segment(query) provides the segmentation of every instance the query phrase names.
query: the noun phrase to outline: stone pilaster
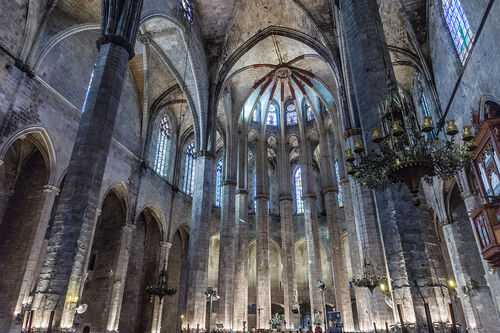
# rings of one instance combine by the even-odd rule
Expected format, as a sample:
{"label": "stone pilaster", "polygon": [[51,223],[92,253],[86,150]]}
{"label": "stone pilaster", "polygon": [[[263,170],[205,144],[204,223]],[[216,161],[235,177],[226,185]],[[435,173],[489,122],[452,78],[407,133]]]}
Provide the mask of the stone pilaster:
{"label": "stone pilaster", "polygon": [[[362,272],[362,264],[357,233],[356,225],[353,207],[353,201],[349,179],[342,179],[339,185],[342,187],[344,199],[344,209],[348,238],[348,242],[353,276],[359,276]],[[368,316],[367,300],[365,291],[360,288],[354,287],[354,291],[358,318],[358,325],[360,330],[370,329],[370,324]]]}
{"label": "stone pilaster", "polygon": [[295,261],[294,232],[292,216],[294,210],[293,205],[293,197],[284,196],[280,198],[280,211],[282,251],[283,279],[282,277],[283,284],[285,317],[287,324],[287,328],[298,328],[300,319],[298,314],[293,314],[292,309],[298,305],[298,300],[297,296],[295,270]]}
{"label": "stone pilaster", "polygon": [[307,194],[302,197],[304,204],[304,213],[305,229],[308,264],[308,275],[311,311],[312,315],[316,310],[324,314],[324,305],[321,292],[317,287],[318,280],[322,280],[321,256],[316,203],[316,196],[312,194]]}
{"label": "stone pilaster", "polygon": [[268,211],[268,205],[269,197],[266,195],[257,195],[255,198],[257,204],[256,225],[256,235],[257,240],[256,251],[256,275],[257,284],[256,288],[257,300],[257,312],[261,314],[257,316],[257,328],[268,328],[268,324],[271,317],[271,293],[269,267],[269,234]]}
{"label": "stone pilaster", "polygon": [[241,189],[236,191],[236,219],[237,241],[235,266],[234,301],[233,328],[236,330],[243,330],[243,322],[246,322],[246,326],[248,329],[248,243],[248,216],[247,212],[249,191]]}
{"label": "stone pilaster", "polygon": [[206,297],[204,293],[206,289],[208,276],[208,255],[210,231],[210,219],[213,200],[213,172],[215,156],[214,152],[197,152],[195,163],[195,176],[191,217],[189,247],[189,269],[188,292],[186,312],[186,323],[195,328],[199,325],[200,329],[205,327],[206,305]]}
{"label": "stone pilaster", "polygon": [[115,278],[110,303],[110,308],[107,325],[107,331],[118,331],[120,316],[127,273],[130,254],[130,245],[133,233],[136,228],[135,224],[126,223],[122,228],[120,247],[115,274]]}
{"label": "stone pilaster", "polygon": [[342,228],[339,221],[337,213],[338,198],[337,197],[338,193],[337,189],[329,188],[323,191],[327,216],[330,246],[332,258],[333,274],[335,290],[335,298],[337,311],[340,311],[343,319],[344,327],[345,331],[354,331],[354,323],[350,295],[348,287],[348,280],[347,275],[346,260],[341,232]]}
{"label": "stone pilaster", "polygon": [[233,318],[234,292],[233,294],[234,286],[235,250],[235,236],[236,232],[235,209],[235,195],[237,182],[230,180],[225,180],[221,182],[222,192],[222,197],[220,231],[219,269],[218,280],[218,292],[220,297],[218,305],[218,313],[217,317],[218,323],[222,323],[225,328],[233,328]]}
{"label": "stone pilaster", "polygon": [[[87,102],[87,106],[81,120],[60,199],[56,212],[50,240],[37,289],[34,304],[35,314],[34,327],[48,327],[51,316],[51,312],[55,310],[52,324],[54,328],[59,327],[63,307],[66,303],[70,304],[79,291],[83,273],[85,260],[91,243],[89,238],[97,206],[103,176],[124,80],[127,69],[128,60],[132,57],[143,1],[125,1],[111,0],[102,3],[108,8],[103,9],[101,37],[98,41],[99,50],[95,65],[94,76]],[[112,17],[106,14],[113,13]]]}
{"label": "stone pilaster", "polygon": [[[162,324],[163,302],[160,302],[159,298],[155,296],[154,302],[152,322],[152,326],[151,333],[160,333]],[[159,274],[163,268],[168,269],[167,265],[169,256],[170,250],[172,246],[172,243],[164,241],[160,241],[160,251],[158,261],[158,268],[157,273]]]}

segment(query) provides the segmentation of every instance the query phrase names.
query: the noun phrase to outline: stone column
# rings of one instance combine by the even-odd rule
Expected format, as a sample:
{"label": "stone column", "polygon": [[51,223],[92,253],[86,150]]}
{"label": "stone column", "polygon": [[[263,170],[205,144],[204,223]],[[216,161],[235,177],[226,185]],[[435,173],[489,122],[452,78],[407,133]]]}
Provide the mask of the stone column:
{"label": "stone column", "polygon": [[[371,141],[371,129],[379,126],[378,105],[388,93],[387,80],[387,72],[393,77],[392,64],[383,29],[377,3],[371,0],[344,0],[339,3],[342,17],[343,30],[355,100],[358,110],[362,110],[362,114],[359,114],[361,129],[352,129],[348,139],[351,145],[355,135],[363,134],[367,137],[364,141],[367,150],[378,149]],[[354,199],[354,210],[361,260],[370,259],[379,274],[386,274],[386,265],[380,231],[379,221],[385,221],[391,213],[382,203],[385,193],[378,193],[376,202],[373,191],[363,188],[356,183],[351,183],[351,194]],[[369,321],[368,326],[364,323],[362,329],[373,329],[373,321],[380,327],[385,326],[385,322],[391,323],[395,321],[393,312],[386,303],[384,295],[378,290],[372,294],[366,292],[369,303],[366,309]],[[363,139],[359,135],[357,139]]]}
{"label": "stone column", "polygon": [[328,226],[330,246],[331,250],[334,282],[335,290],[336,310],[341,312],[344,328],[347,331],[354,331],[354,324],[347,276],[346,259],[344,251],[343,239],[341,234],[342,228],[339,221],[337,213],[338,197],[337,199],[338,190],[334,188],[328,188],[323,190],[324,195]]}
{"label": "stone column", "polygon": [[243,322],[246,321],[246,326],[248,329],[248,243],[248,218],[247,214],[248,206],[248,197],[249,193],[246,189],[241,189],[236,191],[236,221],[237,241],[235,267],[234,302],[233,329],[238,330],[243,330]]}
{"label": "stone column", "polygon": [[293,205],[293,198],[289,196],[282,196],[280,199],[280,211],[281,235],[283,275],[282,279],[283,283],[284,299],[285,317],[287,324],[287,328],[298,328],[300,319],[298,315],[293,314],[292,309],[298,305],[298,297],[296,288],[295,265],[294,231],[292,215],[294,210]]}
{"label": "stone column", "polygon": [[[44,194],[44,203],[40,217],[40,219],[32,246],[27,264],[14,314],[16,315],[22,312],[23,305],[31,304],[30,295],[36,276],[38,266],[46,232],[51,215],[52,209],[57,195],[59,195],[60,191],[56,186],[50,185],[45,185],[43,190]],[[14,328],[10,327],[12,331]]]}
{"label": "stone column", "polygon": [[[110,0],[103,2],[103,16],[101,22],[101,36],[98,41],[99,50],[95,65],[94,78],[91,86],[86,109],[82,116],[59,203],[57,208],[51,235],[34,302],[35,316],[34,327],[48,327],[52,311],[54,311],[52,327],[59,327],[62,310],[65,303],[70,303],[78,293],[84,269],[84,262],[91,243],[89,239],[96,210],[103,176],[119,103],[128,61],[132,57],[142,8],[143,0]],[[71,328],[72,322],[60,328]]]}
{"label": "stone column", "polygon": [[218,280],[218,293],[220,297],[218,304],[218,313],[217,317],[218,323],[222,323],[225,328],[233,328],[233,314],[234,296],[233,292],[234,288],[235,248],[235,235],[236,231],[235,210],[235,195],[237,182],[233,180],[225,180],[221,182],[222,192],[222,197],[220,231],[219,269]]}
{"label": "stone column", "polygon": [[[348,238],[348,242],[353,276],[360,276],[362,272],[362,265],[358,239],[353,206],[353,199],[351,193],[350,180],[347,178],[341,180],[339,185],[342,187],[344,199],[344,209]],[[365,291],[360,288],[354,287],[354,292],[356,301],[356,305],[358,317],[358,330],[366,330],[371,329],[371,325],[369,321],[368,314],[367,300]]]}
{"label": "stone column", "polygon": [[[153,312],[151,333],[160,333],[161,331],[162,320],[163,306],[163,302],[160,302],[159,297],[154,297],[154,305]],[[168,269],[167,265],[168,261],[169,253],[172,246],[172,243],[164,241],[160,241],[160,251],[158,261],[158,268],[157,273],[159,274],[163,268]]]}
{"label": "stone column", "polygon": [[199,327],[204,329],[206,316],[206,297],[204,293],[207,287],[208,271],[208,255],[210,231],[210,221],[213,199],[213,175],[214,161],[216,157],[215,153],[208,151],[200,151],[195,154],[195,178],[192,205],[190,230],[189,247],[188,253],[189,257],[189,271],[188,292],[186,312],[186,325],[189,324],[191,328]]}
{"label": "stone column", "polygon": [[118,331],[121,310],[126,278],[127,276],[128,265],[130,254],[130,245],[134,230],[137,229],[135,225],[127,222],[122,228],[120,246],[115,273],[115,279],[110,300],[110,308],[107,325],[107,331],[114,332]]}
{"label": "stone column", "polygon": [[[499,325],[499,318],[498,314],[495,310],[497,301],[495,298],[494,288],[498,278],[498,272],[490,269],[487,262],[482,259],[480,252],[479,241],[472,221],[469,217],[474,209],[478,206],[478,201],[476,197],[470,193],[461,193],[464,200],[464,210],[453,216],[449,223],[443,225],[443,230],[457,286],[456,290],[461,301],[468,329],[472,332],[485,332],[494,331]],[[477,287],[469,293],[465,291],[472,286],[472,281],[477,282]]]}
{"label": "stone column", "polygon": [[257,316],[257,328],[267,328],[269,321],[271,318],[271,294],[269,268],[269,234],[268,211],[268,205],[269,197],[266,195],[257,195],[255,198],[257,206],[256,223],[256,236],[257,240],[256,249],[256,276],[257,284],[256,288],[257,300],[257,312],[261,314]]}
{"label": "stone column", "polygon": [[318,280],[322,280],[322,276],[321,257],[318,224],[316,202],[316,196],[313,194],[303,195],[304,209],[305,231],[308,262],[309,266],[308,273],[311,313],[314,319],[314,311],[318,311],[324,314],[324,305],[321,292],[317,287]]}

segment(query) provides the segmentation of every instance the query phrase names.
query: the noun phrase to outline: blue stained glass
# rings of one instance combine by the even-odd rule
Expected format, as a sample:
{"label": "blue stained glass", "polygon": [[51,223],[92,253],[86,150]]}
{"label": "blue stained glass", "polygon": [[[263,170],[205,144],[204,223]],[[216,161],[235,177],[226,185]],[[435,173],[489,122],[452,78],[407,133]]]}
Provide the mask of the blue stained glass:
{"label": "blue stained glass", "polygon": [[296,109],[294,104],[290,104],[287,108],[287,124],[290,125],[295,125],[298,123],[298,119]]}
{"label": "blue stained glass", "polygon": [[169,130],[168,119],[165,115],[160,122],[160,127],[158,133],[158,139],[156,152],[154,164],[154,169],[156,173],[163,177],[167,176],[166,175],[166,167],[168,158],[169,148]]}
{"label": "blue stained glass", "polygon": [[218,161],[216,172],[216,183],[215,202],[215,206],[220,207],[221,205],[221,185],[222,179],[223,163],[222,159]]}
{"label": "blue stained glass", "polygon": [[295,188],[295,197],[297,214],[301,214],[304,213],[304,205],[302,197],[302,191],[303,189],[302,184],[301,171],[301,167],[298,167],[295,172],[294,178]]}
{"label": "blue stained glass", "polygon": [[463,11],[460,0],[442,0],[442,5],[444,14],[447,24],[458,54],[462,63],[463,64],[467,58],[473,43],[474,37],[467,19]]}
{"label": "blue stained glass", "polygon": [[306,112],[307,116],[307,120],[310,121],[316,118],[315,117],[315,116],[313,112],[312,113],[312,109],[309,104],[309,103],[306,102],[305,105]]}
{"label": "blue stained glass", "polygon": [[343,195],[343,190],[340,184],[341,179],[340,174],[339,164],[337,160],[335,163],[335,168],[336,176],[338,187],[338,201],[339,207],[343,207],[344,206]]}
{"label": "blue stained glass", "polygon": [[186,150],[185,157],[185,171],[184,178],[183,191],[187,194],[191,195],[193,194],[194,184],[194,159],[195,147],[193,142],[191,142],[188,146]]}
{"label": "blue stained glass", "polygon": [[258,210],[257,209],[257,207],[255,198],[257,194],[255,193],[257,193],[256,188],[256,175],[254,172],[253,183],[253,191],[254,203],[253,201],[254,211]]}
{"label": "blue stained glass", "polygon": [[271,104],[268,111],[267,124],[268,125],[273,126],[277,126],[277,110],[275,105],[273,104]]}
{"label": "blue stained glass", "polygon": [[194,19],[193,15],[193,11],[192,6],[189,0],[179,0],[181,4],[182,8],[184,12],[184,17],[191,23],[192,23]]}
{"label": "blue stained glass", "polygon": [[94,74],[94,69],[91,74],[91,75],[87,89],[87,90],[83,106],[82,107],[82,114],[85,110],[86,106],[90,91],[92,82],[93,82]]}

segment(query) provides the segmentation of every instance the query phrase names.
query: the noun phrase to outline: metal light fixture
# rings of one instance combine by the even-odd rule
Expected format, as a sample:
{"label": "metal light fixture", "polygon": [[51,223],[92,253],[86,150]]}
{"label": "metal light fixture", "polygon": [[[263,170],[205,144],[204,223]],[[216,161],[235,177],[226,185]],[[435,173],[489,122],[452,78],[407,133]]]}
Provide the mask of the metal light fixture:
{"label": "metal light fixture", "polygon": [[158,277],[156,284],[147,286],[146,289],[147,293],[151,295],[151,299],[153,300],[154,296],[158,296],[159,298],[160,304],[165,296],[170,296],[174,295],[177,291],[176,289],[169,289],[167,286],[167,277],[166,266],[166,262],[165,260],[163,268]]}
{"label": "metal light fixture", "polygon": [[387,288],[387,281],[386,277],[374,273],[372,266],[371,261],[365,258],[363,266],[363,274],[359,277],[353,277],[352,281],[351,281],[354,286],[359,287],[364,287],[369,289],[372,294],[373,291],[378,285],[384,293]]}
{"label": "metal light fixture", "polygon": [[216,290],[212,289],[206,289],[204,293],[210,301],[209,311],[208,326],[208,332],[210,333],[211,331],[211,326],[212,308],[212,304],[214,299],[217,300],[221,299]]}
{"label": "metal light fixture", "polygon": [[405,183],[414,196],[413,203],[418,206],[419,202],[417,196],[421,179],[424,178],[428,183],[432,183],[432,177],[447,179],[457,174],[469,161],[476,147],[470,126],[465,126],[462,138],[465,144],[461,147],[454,143],[454,138],[459,132],[454,120],[446,120],[447,126],[445,130],[448,137],[444,140],[438,135],[444,126],[444,120],[439,122],[438,126],[434,128],[431,116],[425,116],[423,122],[420,121],[410,95],[393,81],[388,73],[388,84],[389,92],[387,98],[381,104],[379,109],[380,128],[373,128],[372,141],[378,145],[378,150],[363,154],[365,150],[360,139],[354,143],[354,151],[359,157],[359,163],[356,164],[354,155],[350,149],[346,151],[347,172],[360,184],[369,188],[379,190],[385,190],[390,184]]}
{"label": "metal light fixture", "polygon": [[320,279],[317,284],[317,288],[321,291],[324,310],[323,308],[324,313],[323,320],[324,318],[325,331],[328,329],[327,324],[327,313],[326,309],[325,294],[326,286]]}

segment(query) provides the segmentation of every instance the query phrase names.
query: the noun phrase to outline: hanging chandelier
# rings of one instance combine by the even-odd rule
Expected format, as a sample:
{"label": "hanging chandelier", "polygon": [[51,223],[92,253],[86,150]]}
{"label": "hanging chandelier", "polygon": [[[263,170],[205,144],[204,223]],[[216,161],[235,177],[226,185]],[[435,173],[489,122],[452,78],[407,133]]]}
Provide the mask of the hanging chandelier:
{"label": "hanging chandelier", "polygon": [[177,291],[176,289],[169,289],[167,286],[167,277],[166,266],[166,262],[165,260],[163,268],[160,273],[157,280],[156,284],[147,286],[146,289],[147,293],[151,295],[151,300],[153,300],[154,296],[158,296],[159,298],[160,304],[165,296],[170,296],[174,295]]}
{"label": "hanging chandelier", "polygon": [[446,136],[444,140],[438,136],[444,126],[444,121],[440,121],[436,129],[434,128],[431,116],[425,116],[422,123],[420,120],[410,96],[405,90],[393,82],[388,73],[388,95],[379,107],[380,128],[373,128],[372,141],[378,145],[379,149],[365,154],[362,140],[356,140],[354,144],[354,151],[358,156],[358,164],[356,158],[351,149],[346,150],[347,173],[363,186],[377,190],[385,190],[390,184],[405,183],[414,196],[413,202],[417,207],[420,203],[417,197],[420,182],[422,178],[428,183],[432,185],[432,178],[437,177],[444,180],[451,178],[467,165],[476,147],[470,126],[464,126],[462,138],[465,144],[461,147],[454,143],[454,138],[459,132],[454,120],[447,120]]}
{"label": "hanging chandelier", "polygon": [[386,277],[374,273],[370,259],[365,259],[363,266],[363,274],[359,277],[353,277],[351,282],[354,286],[359,287],[368,288],[372,294],[374,290],[378,286],[382,291],[386,291],[387,287],[387,281]]}

